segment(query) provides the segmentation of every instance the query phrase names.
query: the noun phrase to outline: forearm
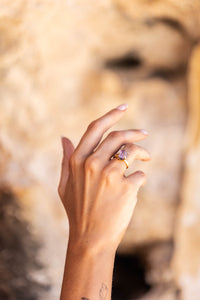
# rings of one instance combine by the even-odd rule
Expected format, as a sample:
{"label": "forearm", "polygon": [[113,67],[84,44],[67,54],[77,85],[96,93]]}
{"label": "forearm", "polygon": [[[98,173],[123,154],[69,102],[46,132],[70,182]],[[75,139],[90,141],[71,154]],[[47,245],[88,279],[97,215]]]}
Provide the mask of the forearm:
{"label": "forearm", "polygon": [[115,252],[110,250],[109,247],[101,250],[93,248],[82,247],[77,243],[69,242],[67,251],[65,267],[62,287],[61,296],[60,300],[110,300],[111,298],[112,280]]}

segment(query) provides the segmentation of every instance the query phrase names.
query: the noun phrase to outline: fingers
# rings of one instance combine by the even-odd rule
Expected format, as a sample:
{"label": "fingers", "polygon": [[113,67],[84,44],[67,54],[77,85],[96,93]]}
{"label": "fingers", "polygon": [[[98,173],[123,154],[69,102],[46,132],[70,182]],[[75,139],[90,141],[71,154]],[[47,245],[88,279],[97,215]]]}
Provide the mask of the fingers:
{"label": "fingers", "polygon": [[[121,148],[121,149],[125,150],[126,154],[126,161],[128,162],[128,166],[130,166],[134,161],[135,160],[149,161],[151,158],[151,157],[148,151],[144,148],[138,145],[132,144],[126,144],[125,146]],[[123,174],[126,168],[126,165],[123,160],[113,159],[110,163],[115,165]],[[119,163],[120,162],[122,163]]]}
{"label": "fingers", "polygon": [[127,176],[125,180],[128,181],[133,188],[134,190],[138,191],[138,189],[146,183],[146,176],[144,172],[140,170],[137,171],[132,174],[128,176]]}
{"label": "fingers", "polygon": [[58,188],[58,192],[61,198],[63,196],[65,187],[68,179],[69,171],[69,160],[71,156],[74,151],[74,147],[72,143],[68,138],[64,137],[62,137],[61,142],[62,140],[63,156],[62,163],[60,180]]}
{"label": "fingers", "polygon": [[148,134],[146,131],[140,130],[125,130],[123,131],[115,131],[111,132],[99,146],[98,148],[93,155],[104,158],[106,164],[108,160],[112,157],[114,153],[116,153],[123,144],[126,144],[125,148],[130,148],[128,149],[131,155],[134,151],[134,155],[140,153],[139,149],[137,148],[140,146],[130,144],[144,139],[146,138]]}
{"label": "fingers", "polygon": [[127,104],[124,104],[110,111],[101,117],[91,123],[88,127],[85,133],[81,139],[79,144],[76,149],[76,153],[80,155],[78,156],[84,158],[91,154],[95,148],[96,148],[100,141],[104,133],[118,121],[120,120],[120,119],[124,114],[124,113],[127,109]]}
{"label": "fingers", "polygon": [[106,163],[106,164],[105,168],[108,170],[115,170],[115,173],[121,176],[125,174],[124,173],[127,168],[127,166],[129,166],[133,163],[135,159],[144,161],[148,161],[151,159],[150,155],[147,150],[140,146],[133,144],[126,144],[123,148],[126,152],[127,157],[125,158],[126,160],[114,158]]}
{"label": "fingers", "polygon": [[123,148],[127,153],[127,159],[130,165],[131,164],[132,164],[135,159],[144,161],[148,161],[152,158],[151,157],[148,151],[144,148],[138,145],[132,144],[126,144]]}

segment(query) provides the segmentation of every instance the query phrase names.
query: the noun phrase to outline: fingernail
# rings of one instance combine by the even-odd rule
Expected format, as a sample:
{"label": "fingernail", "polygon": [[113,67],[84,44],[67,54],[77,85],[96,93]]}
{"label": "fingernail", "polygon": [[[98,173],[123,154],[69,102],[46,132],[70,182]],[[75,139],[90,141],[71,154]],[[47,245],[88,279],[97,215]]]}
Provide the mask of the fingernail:
{"label": "fingernail", "polygon": [[141,132],[146,135],[148,135],[148,131],[143,129],[142,128]]}
{"label": "fingernail", "polygon": [[117,109],[123,111],[124,111],[128,108],[128,104],[123,104],[119,106],[115,109]]}

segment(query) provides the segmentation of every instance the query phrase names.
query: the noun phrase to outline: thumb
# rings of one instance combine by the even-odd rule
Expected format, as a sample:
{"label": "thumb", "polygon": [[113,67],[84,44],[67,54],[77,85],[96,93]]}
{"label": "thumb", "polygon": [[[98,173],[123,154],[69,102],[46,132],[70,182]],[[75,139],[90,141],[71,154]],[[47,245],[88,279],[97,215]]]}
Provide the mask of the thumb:
{"label": "thumb", "polygon": [[60,183],[59,181],[58,192],[60,197],[62,198],[64,194],[65,189],[67,182],[69,174],[69,160],[71,156],[74,151],[74,147],[72,143],[69,139],[65,137],[61,137],[62,146],[63,150],[63,156],[61,170]]}

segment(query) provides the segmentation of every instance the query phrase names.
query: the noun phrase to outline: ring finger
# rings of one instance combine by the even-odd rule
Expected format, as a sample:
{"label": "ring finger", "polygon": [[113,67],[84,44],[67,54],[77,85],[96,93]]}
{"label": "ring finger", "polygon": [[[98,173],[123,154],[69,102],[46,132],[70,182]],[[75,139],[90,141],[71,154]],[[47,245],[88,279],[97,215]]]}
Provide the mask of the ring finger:
{"label": "ring finger", "polygon": [[[151,159],[150,155],[147,150],[140,146],[135,144],[128,143],[119,149],[124,151],[123,152],[122,159],[113,158],[108,164],[113,168],[114,167],[118,169],[120,173],[121,171],[123,174],[127,167],[131,165],[134,161],[135,159],[137,160],[148,161]],[[123,160],[123,155],[125,155],[125,157]],[[124,160],[125,158],[125,162]]]}
{"label": "ring finger", "polygon": [[142,140],[146,138],[148,134],[142,130],[131,129],[131,130],[114,131],[109,133],[107,137],[103,140],[96,150],[92,155],[101,158],[103,157],[106,163],[117,150],[124,144],[134,143],[138,141]]}

